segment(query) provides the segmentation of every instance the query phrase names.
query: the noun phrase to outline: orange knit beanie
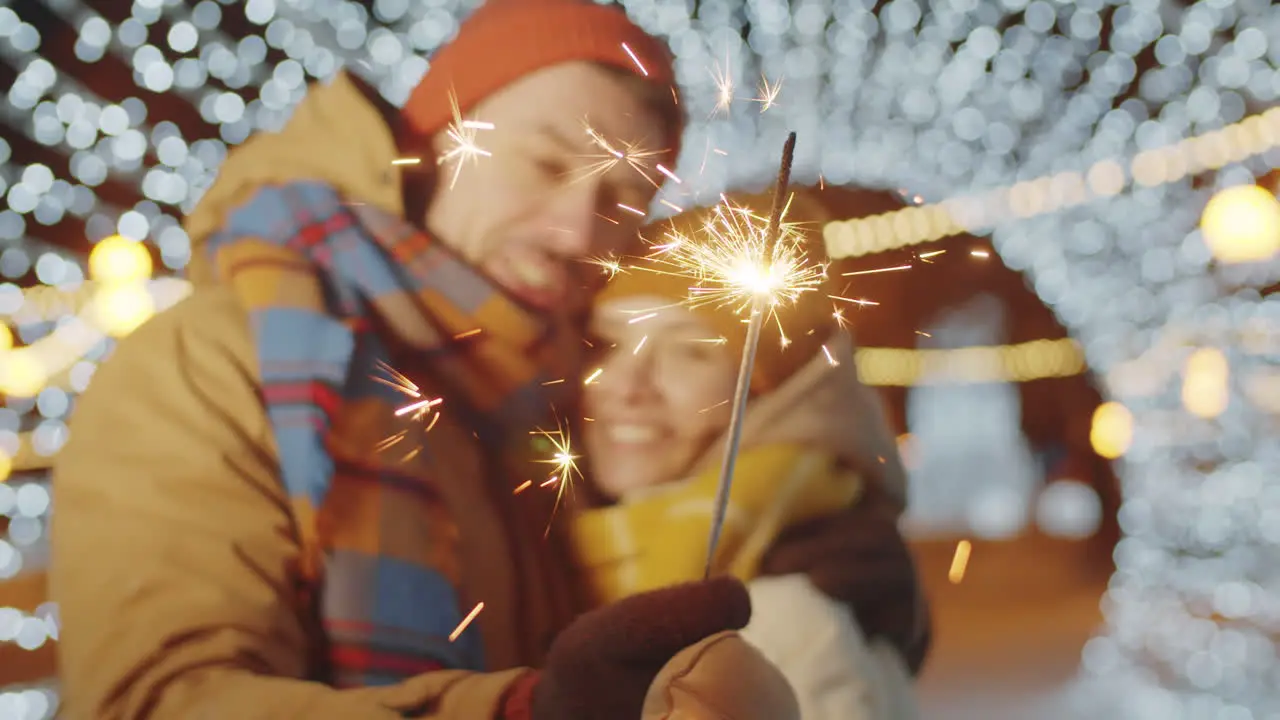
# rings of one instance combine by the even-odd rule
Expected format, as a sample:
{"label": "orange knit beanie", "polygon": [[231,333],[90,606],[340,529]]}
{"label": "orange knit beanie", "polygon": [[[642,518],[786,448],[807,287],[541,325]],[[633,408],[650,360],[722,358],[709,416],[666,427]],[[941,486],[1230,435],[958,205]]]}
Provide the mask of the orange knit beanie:
{"label": "orange knit beanie", "polygon": [[[576,61],[588,61],[631,72],[659,86],[675,106],[673,62],[665,44],[632,23],[623,10],[582,0],[489,0],[464,21],[455,38],[432,56],[428,71],[408,99],[401,112],[411,133],[426,137],[441,131],[453,120],[449,93],[456,95],[459,109],[465,113],[491,94],[526,75],[557,64]],[[680,128],[675,127],[668,146],[678,146]]]}
{"label": "orange knit beanie", "polygon": [[[765,393],[774,389],[819,353],[837,329],[829,293],[825,284],[802,294],[795,301],[778,310],[782,333],[777,322],[767,322],[762,329],[752,380],[752,392]],[[690,294],[689,279],[660,273],[632,271],[615,275],[596,298],[597,304],[633,297],[645,296],[677,301],[686,300]],[[796,225],[812,262],[823,262],[822,226],[831,217],[810,189],[796,188],[793,193],[784,222]],[[729,347],[738,352],[742,348],[746,333],[746,318],[731,309],[710,304],[695,307],[692,311],[728,341]],[[682,213],[647,228],[644,235],[657,243],[671,231],[692,237],[711,215],[713,208],[702,208]],[[725,197],[732,205],[748,208],[766,218],[772,205],[772,192],[764,194],[729,194]]]}

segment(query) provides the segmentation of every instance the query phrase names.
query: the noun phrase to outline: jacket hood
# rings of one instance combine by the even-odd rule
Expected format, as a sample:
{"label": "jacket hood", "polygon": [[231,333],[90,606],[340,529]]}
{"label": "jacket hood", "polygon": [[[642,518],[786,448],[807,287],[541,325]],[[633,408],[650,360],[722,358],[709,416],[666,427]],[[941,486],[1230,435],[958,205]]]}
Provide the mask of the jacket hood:
{"label": "jacket hood", "polygon": [[335,188],[352,201],[372,205],[400,217],[404,214],[400,176],[393,164],[397,152],[394,137],[373,90],[347,72],[339,72],[329,83],[313,85],[280,132],[258,133],[230,151],[215,180],[183,222],[194,251],[188,274],[195,285],[211,282],[212,272],[201,246],[222,227],[229,212],[250,199],[261,187],[302,180],[319,181]]}
{"label": "jacket hood", "polygon": [[[817,354],[773,391],[750,399],[743,422],[741,451],[769,444],[793,444],[830,452],[848,469],[862,475],[868,483],[881,488],[903,510],[906,500],[906,475],[879,396],[858,378],[851,336],[839,330],[825,346],[831,357],[830,362],[825,353]],[[722,462],[726,438],[722,438],[704,453],[694,468],[701,472]]]}

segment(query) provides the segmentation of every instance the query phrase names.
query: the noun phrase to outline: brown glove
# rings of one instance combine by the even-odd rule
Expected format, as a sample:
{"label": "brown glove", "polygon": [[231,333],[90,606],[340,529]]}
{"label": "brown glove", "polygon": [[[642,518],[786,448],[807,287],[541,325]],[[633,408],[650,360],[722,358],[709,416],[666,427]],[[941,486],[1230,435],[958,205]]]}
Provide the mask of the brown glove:
{"label": "brown glove", "polygon": [[798,702],[790,685],[778,669],[735,632],[724,632],[708,638],[680,652],[658,672],[646,696],[640,718],[647,720],[801,720]]}
{"label": "brown glove", "polygon": [[514,685],[504,703],[503,720],[615,720],[638,717],[655,676],[680,652],[719,632],[743,628],[750,619],[750,599],[740,581],[728,577],[680,585],[632,596],[582,615],[561,633],[552,644],[544,670],[530,673]]}

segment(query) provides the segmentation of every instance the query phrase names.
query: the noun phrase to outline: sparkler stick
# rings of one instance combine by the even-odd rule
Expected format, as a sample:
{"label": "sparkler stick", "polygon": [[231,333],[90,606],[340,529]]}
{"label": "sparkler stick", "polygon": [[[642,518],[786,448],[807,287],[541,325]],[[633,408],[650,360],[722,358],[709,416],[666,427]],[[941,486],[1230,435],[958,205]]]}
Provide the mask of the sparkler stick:
{"label": "sparkler stick", "polygon": [[[756,297],[751,310],[739,373],[732,402],[732,410],[725,453],[717,488],[703,579],[710,579],[713,563],[725,520],[742,431],[742,427],[755,359],[766,310],[764,298]],[[791,132],[785,141],[766,236],[766,257],[778,241],[781,230],[781,216],[786,205],[797,134]]]}

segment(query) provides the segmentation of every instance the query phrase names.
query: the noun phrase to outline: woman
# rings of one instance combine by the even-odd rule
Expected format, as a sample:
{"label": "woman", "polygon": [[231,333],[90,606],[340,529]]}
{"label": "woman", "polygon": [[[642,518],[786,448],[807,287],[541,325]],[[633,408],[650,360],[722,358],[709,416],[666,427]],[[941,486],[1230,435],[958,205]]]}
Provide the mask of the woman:
{"label": "woman", "polygon": [[[765,551],[786,529],[859,503],[883,504],[901,513],[905,481],[876,397],[857,380],[850,338],[834,321],[828,293],[816,289],[778,310],[781,322],[767,324],[759,346],[728,517],[714,563],[715,572],[733,574],[749,582],[754,615],[743,635],[777,665],[793,686],[804,720],[892,720],[915,717],[910,677],[903,656],[883,640],[868,641],[848,609],[820,592],[805,574],[763,576]],[[680,304],[689,296],[689,280],[635,269],[615,277],[596,301],[593,319],[597,356],[585,393],[583,434],[599,506],[577,514],[572,532],[589,594],[600,603],[702,576],[708,531],[745,330],[743,319],[724,308]],[[787,219],[795,233],[822,219],[821,205],[802,194],[792,197]],[[658,232],[692,234],[717,211],[702,211],[678,216]],[[735,205],[766,208],[767,198],[743,197]]]}

